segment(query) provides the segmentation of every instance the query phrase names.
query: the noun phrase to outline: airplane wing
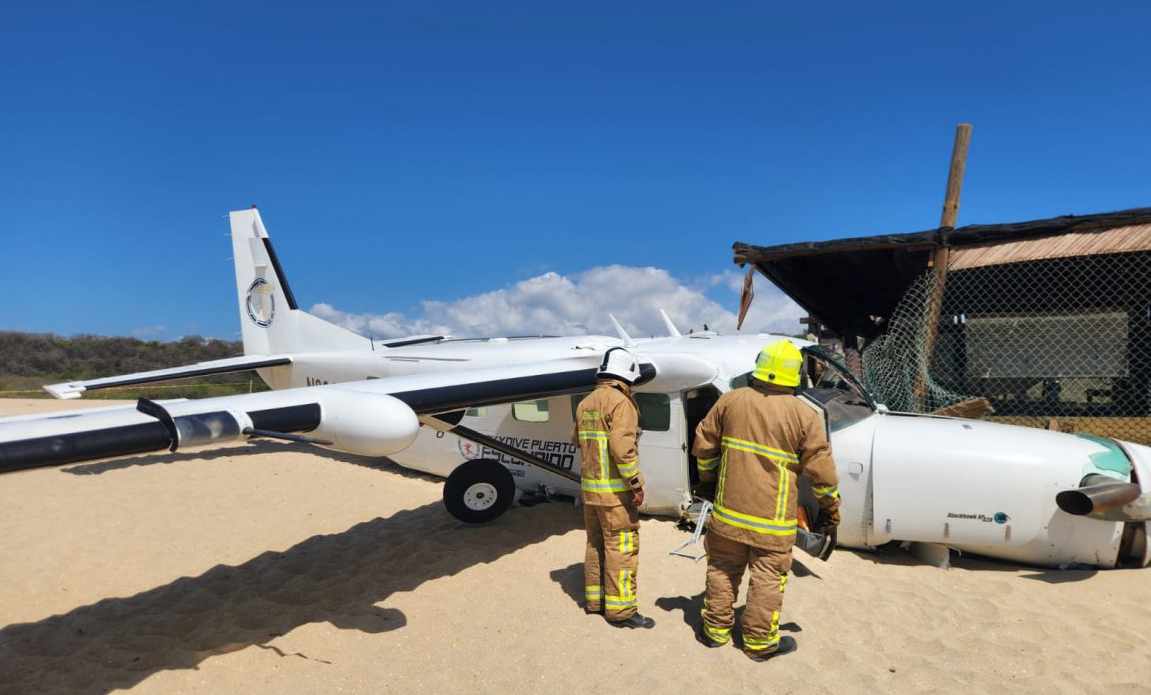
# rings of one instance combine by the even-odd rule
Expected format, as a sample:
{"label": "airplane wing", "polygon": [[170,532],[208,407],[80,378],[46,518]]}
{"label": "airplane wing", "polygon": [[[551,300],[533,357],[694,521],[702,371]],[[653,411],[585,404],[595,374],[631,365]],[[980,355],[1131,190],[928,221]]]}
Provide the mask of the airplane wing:
{"label": "airplane wing", "polygon": [[[154,370],[110,377],[71,381],[43,386],[56,399],[75,399],[90,391],[202,376],[222,374],[289,365],[295,361],[293,354],[254,354],[203,362],[172,368]],[[426,335],[391,340],[375,341],[375,345],[385,348],[403,347],[441,341],[446,336],[438,335]]]}
{"label": "airplane wing", "polygon": [[[0,419],[0,472],[80,462],[148,452],[167,451],[257,437],[271,437],[307,442],[349,453],[383,457],[406,448],[416,438],[421,416],[449,413],[473,407],[577,393],[594,387],[599,356],[579,356],[540,362],[321,385],[275,391],[190,400],[156,402],[142,399],[135,405]],[[655,390],[674,390],[686,384],[706,385],[714,376],[714,365],[704,360],[686,360],[681,356],[667,356],[641,362],[640,384]]]}
{"label": "airplane wing", "polygon": [[200,376],[230,373],[291,364],[293,358],[289,355],[250,355],[203,362],[174,368],[162,369],[110,377],[66,382],[43,386],[56,399],[78,399],[84,392],[111,388]]}

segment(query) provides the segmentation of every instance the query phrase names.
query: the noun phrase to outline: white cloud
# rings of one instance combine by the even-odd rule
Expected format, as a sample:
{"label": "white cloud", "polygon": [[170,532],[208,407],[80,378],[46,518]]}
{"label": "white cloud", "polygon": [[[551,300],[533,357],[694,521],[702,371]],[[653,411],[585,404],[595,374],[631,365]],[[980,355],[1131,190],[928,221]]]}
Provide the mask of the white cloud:
{"label": "white cloud", "polygon": [[151,325],[153,326],[136,327],[131,330],[131,335],[136,338],[143,340],[154,339],[167,333],[168,327],[161,325]]}
{"label": "white cloud", "polygon": [[[658,310],[663,308],[682,332],[706,326],[722,333],[734,333],[743,274],[735,271],[697,278],[685,284],[659,268],[612,265],[594,268],[568,277],[551,271],[500,289],[449,302],[425,301],[416,317],[396,312],[381,314],[349,314],[326,303],[316,304],[310,311],[314,315],[360,333],[380,338],[438,334],[466,337],[530,335],[615,334],[607,314],[612,313],[633,337],[667,334]],[[805,312],[761,276],[756,282],[757,296],[743,325],[743,332],[798,333],[801,327],[797,320]],[[720,301],[705,294],[710,288]]]}

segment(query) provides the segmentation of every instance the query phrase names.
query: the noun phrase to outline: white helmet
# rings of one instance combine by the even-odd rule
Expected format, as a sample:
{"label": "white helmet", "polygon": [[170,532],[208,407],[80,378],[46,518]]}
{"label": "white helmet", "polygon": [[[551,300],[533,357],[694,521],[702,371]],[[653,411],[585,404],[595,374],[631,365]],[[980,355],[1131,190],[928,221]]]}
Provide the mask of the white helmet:
{"label": "white helmet", "polygon": [[615,347],[606,351],[602,362],[596,374],[597,378],[615,378],[623,381],[630,385],[634,384],[640,374],[639,365],[636,359],[625,348]]}

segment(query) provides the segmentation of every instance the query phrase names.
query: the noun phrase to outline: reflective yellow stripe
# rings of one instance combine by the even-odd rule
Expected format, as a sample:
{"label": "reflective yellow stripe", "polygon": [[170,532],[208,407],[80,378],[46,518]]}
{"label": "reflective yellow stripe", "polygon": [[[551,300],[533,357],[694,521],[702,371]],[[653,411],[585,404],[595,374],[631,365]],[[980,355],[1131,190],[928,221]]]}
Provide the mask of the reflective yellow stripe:
{"label": "reflective yellow stripe", "polygon": [[[717,490],[716,499],[717,505],[723,501],[722,490],[725,480],[727,452],[732,449],[746,452],[765,457],[777,462],[779,467],[779,480],[773,521],[776,527],[789,524],[787,518],[789,507],[790,479],[792,475],[789,464],[798,462],[798,456],[791,452],[724,435],[721,440],[723,451],[723,470],[720,475],[720,490]],[[787,535],[788,531],[772,530],[762,530],[752,527],[761,522],[768,521],[755,517],[747,517],[746,521],[753,526],[744,525],[728,519],[723,520],[733,525],[775,535]],[[790,525],[794,531],[794,521]]]}
{"label": "reflective yellow stripe", "polygon": [[[779,642],[779,633],[778,629],[779,617],[779,611],[773,611],[771,623],[767,637],[759,638],[744,635],[744,644],[746,649],[756,651],[772,648],[777,646]],[[786,575],[784,575],[783,582],[786,583]]]}
{"label": "reflective yellow stripe", "polygon": [[744,635],[744,645],[747,650],[754,651],[764,650],[777,645],[779,641],[778,634],[774,639],[766,638],[755,638]]}
{"label": "reflective yellow stripe", "polygon": [[722,444],[727,447],[756,454],[777,460],[782,460],[791,463],[798,463],[798,458],[796,454],[779,449],[772,448],[749,441],[739,439],[732,437],[724,436],[722,439]]}
{"label": "reflective yellow stripe", "polygon": [[603,438],[598,440],[598,455],[600,463],[601,479],[606,479],[610,477],[609,460],[608,440],[605,434]]}
{"label": "reflective yellow stripe", "polygon": [[607,608],[618,610],[639,605],[635,597],[628,598],[617,596],[607,595],[604,600],[604,603]]}
{"label": "reflective yellow stripe", "polygon": [[727,643],[730,639],[731,628],[720,629],[704,624],[704,630],[706,635],[714,642],[722,644]]}
{"label": "reflective yellow stripe", "polygon": [[837,498],[839,497],[838,492],[837,485],[832,485],[828,486],[812,486],[812,490],[815,496],[819,498],[828,497]]}
{"label": "reflective yellow stripe", "polygon": [[788,573],[781,573],[781,577],[779,586],[779,590],[780,594],[785,593],[786,587],[788,583]]}
{"label": "reflective yellow stripe", "polygon": [[720,462],[720,470],[718,476],[718,480],[715,501],[720,504],[723,500],[723,496],[725,488],[726,478],[727,456],[727,449],[726,447],[722,450]]}
{"label": "reflective yellow stripe", "polygon": [[618,589],[619,595],[606,595],[604,603],[607,608],[615,610],[619,610],[637,605],[637,598],[631,588],[631,582],[632,574],[630,570],[626,569],[619,570]]}
{"label": "reflective yellow stripe", "polygon": [[797,524],[795,519],[779,521],[766,519],[734,511],[717,503],[713,505],[713,518],[733,526],[768,535],[783,536],[791,535],[796,532]]}
{"label": "reflective yellow stripe", "polygon": [[597,586],[585,586],[585,598],[591,599],[602,598],[604,594],[604,587],[601,585]]}
{"label": "reflective yellow stripe", "polygon": [[635,538],[635,531],[629,530],[620,531],[620,552],[624,554],[630,554],[635,550],[635,546],[634,542]]}
{"label": "reflective yellow stripe", "polygon": [[715,469],[718,465],[719,457],[714,457],[712,458],[697,458],[697,466],[700,471],[710,471]]}
{"label": "reflective yellow stripe", "polygon": [[581,479],[581,489],[585,491],[594,492],[625,492],[629,489],[623,479],[618,478],[610,479],[585,479]]}
{"label": "reflective yellow stripe", "polygon": [[[601,479],[606,479],[609,477],[608,464],[608,432],[597,430],[579,430],[578,434],[579,440],[593,441],[597,443],[598,455],[600,466]],[[588,417],[588,413],[584,413],[584,417]]]}
{"label": "reflective yellow stripe", "polygon": [[627,463],[621,462],[617,462],[617,467],[624,478],[630,478],[636,476],[639,472],[639,460]]}
{"label": "reflective yellow stripe", "polygon": [[724,628],[713,628],[706,623],[706,618],[708,606],[706,595],[703,599],[702,606],[700,613],[703,620],[703,626],[705,633],[712,641],[722,644],[726,643],[730,640],[731,626]]}
{"label": "reflective yellow stripe", "polygon": [[780,521],[785,520],[788,508],[788,495],[790,483],[789,478],[789,470],[785,461],[779,461],[779,480],[777,488],[777,494],[776,509],[774,519]]}

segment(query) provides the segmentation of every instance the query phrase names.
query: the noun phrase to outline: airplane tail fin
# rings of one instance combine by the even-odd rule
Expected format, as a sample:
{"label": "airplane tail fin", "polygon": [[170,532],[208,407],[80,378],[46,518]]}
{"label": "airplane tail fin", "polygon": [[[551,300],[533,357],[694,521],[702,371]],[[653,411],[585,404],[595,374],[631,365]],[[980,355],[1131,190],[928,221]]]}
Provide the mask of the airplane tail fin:
{"label": "airplane tail fin", "polygon": [[312,351],[371,350],[370,339],[311,315],[299,309],[258,212],[254,206],[249,210],[230,212],[231,232],[242,334],[245,355],[279,354]]}

